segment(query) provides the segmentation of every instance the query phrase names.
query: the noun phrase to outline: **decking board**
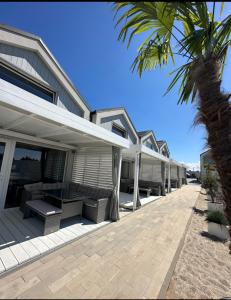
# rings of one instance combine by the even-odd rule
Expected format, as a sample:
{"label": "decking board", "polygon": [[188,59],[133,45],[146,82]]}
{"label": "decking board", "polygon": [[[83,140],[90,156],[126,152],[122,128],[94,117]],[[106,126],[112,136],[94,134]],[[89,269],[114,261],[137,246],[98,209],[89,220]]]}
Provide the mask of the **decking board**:
{"label": "decking board", "polygon": [[81,217],[72,218],[62,221],[60,230],[45,236],[42,235],[43,222],[36,217],[32,217],[27,219],[23,219],[23,213],[17,208],[12,208],[0,211],[0,225],[1,229],[0,234],[0,275],[4,274],[4,272],[16,267],[47,253],[80,237],[85,234],[105,225],[110,221],[106,221],[99,224],[96,224],[88,220]]}

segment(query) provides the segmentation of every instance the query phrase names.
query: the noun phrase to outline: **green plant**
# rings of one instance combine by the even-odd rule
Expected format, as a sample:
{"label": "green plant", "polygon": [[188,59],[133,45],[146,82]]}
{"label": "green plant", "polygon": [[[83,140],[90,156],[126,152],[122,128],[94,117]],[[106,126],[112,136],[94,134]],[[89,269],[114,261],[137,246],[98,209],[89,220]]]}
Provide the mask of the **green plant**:
{"label": "green plant", "polygon": [[218,182],[216,177],[212,175],[210,171],[208,169],[208,171],[205,178],[204,178],[202,187],[208,190],[208,193],[211,197],[213,203],[215,202],[215,198],[218,191]]}
{"label": "green plant", "polygon": [[222,225],[229,225],[228,221],[224,214],[222,212],[218,211],[209,211],[208,210],[206,219],[208,222],[212,222]]}

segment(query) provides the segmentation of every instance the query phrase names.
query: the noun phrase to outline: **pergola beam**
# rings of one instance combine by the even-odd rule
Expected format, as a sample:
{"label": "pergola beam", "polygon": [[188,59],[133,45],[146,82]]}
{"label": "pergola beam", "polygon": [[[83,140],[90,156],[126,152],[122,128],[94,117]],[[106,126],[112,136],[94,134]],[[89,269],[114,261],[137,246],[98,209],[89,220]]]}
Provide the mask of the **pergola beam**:
{"label": "pergola beam", "polygon": [[23,115],[13,121],[9,122],[4,125],[3,126],[2,128],[6,130],[8,130],[22,124],[28,120],[30,118],[32,118],[36,115],[32,113],[33,114]]}

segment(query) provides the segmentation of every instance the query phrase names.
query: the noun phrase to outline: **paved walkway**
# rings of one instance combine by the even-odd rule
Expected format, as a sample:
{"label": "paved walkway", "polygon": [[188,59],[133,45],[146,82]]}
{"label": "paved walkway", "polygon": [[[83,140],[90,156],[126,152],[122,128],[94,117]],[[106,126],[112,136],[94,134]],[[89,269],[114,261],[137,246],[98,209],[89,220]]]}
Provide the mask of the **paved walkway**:
{"label": "paved walkway", "polygon": [[188,185],[158,200],[123,218],[118,222],[110,224],[34,262],[0,279],[0,298],[125,298],[156,298],[158,295],[184,232],[200,189],[198,185]]}

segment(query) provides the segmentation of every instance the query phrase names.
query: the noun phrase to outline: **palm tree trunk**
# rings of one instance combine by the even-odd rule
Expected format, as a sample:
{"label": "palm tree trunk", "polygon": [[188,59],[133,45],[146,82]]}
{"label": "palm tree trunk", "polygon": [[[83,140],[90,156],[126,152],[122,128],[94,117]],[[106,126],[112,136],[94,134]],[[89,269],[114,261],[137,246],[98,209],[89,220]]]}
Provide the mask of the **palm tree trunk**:
{"label": "palm tree trunk", "polygon": [[[196,86],[199,92],[199,106],[200,120],[206,127],[208,135],[208,143],[211,148],[212,156],[216,164],[216,166],[220,179],[225,205],[225,212],[230,225],[231,223],[231,105],[229,101],[230,95],[224,94],[221,90],[220,70],[221,70],[219,61],[214,57],[209,57],[209,58],[202,60],[197,63],[193,72]],[[229,233],[231,237],[231,228],[230,226]],[[229,246],[231,254],[231,243]]]}

